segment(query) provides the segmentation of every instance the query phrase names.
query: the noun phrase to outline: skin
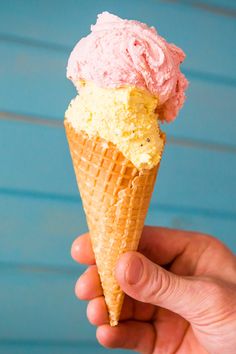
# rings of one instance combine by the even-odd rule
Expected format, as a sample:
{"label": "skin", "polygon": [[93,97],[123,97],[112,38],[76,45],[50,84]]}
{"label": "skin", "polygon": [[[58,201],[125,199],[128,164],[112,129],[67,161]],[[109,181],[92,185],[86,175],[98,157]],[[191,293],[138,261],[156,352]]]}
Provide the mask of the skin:
{"label": "skin", "polygon": [[97,338],[100,344],[108,348],[119,348],[130,349],[145,354],[187,354],[191,353],[234,354],[236,345],[236,257],[224,244],[212,237],[203,234],[157,227],[145,227],[141,239],[138,252],[129,252],[122,255],[119,260],[116,267],[116,277],[121,287],[126,294],[119,325],[115,327],[110,327],[108,316],[90,241],[89,234],[82,235],[75,240],[72,246],[72,256],[78,263],[88,264],[88,269],[79,279],[76,284],[75,291],[78,298],[84,300],[88,300],[87,315],[90,322],[97,327]]}

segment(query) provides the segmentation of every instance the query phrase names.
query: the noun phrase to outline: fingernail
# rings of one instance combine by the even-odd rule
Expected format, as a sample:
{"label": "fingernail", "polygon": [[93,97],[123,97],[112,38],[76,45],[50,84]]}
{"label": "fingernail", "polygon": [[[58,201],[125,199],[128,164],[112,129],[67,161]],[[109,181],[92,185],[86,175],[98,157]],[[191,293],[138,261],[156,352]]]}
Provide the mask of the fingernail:
{"label": "fingernail", "polygon": [[137,283],[141,279],[143,272],[143,264],[140,258],[138,257],[132,257],[127,267],[125,274],[125,279],[128,284],[133,285]]}

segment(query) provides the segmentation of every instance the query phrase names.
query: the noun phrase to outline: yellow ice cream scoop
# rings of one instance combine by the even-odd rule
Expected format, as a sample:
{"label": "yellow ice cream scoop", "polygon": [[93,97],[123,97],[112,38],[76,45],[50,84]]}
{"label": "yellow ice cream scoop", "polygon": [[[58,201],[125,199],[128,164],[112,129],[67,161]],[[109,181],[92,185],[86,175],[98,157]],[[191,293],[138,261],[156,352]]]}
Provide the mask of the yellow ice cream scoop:
{"label": "yellow ice cream scoop", "polygon": [[75,130],[80,131],[85,131],[89,137],[99,136],[108,142],[112,142],[123,154],[126,158],[132,162],[137,169],[151,169],[159,163],[164,144],[163,137],[160,130],[156,110],[158,103],[157,98],[144,89],[129,86],[118,88],[102,88],[97,86],[91,82],[80,82],[79,94],[71,102],[65,114],[65,116]]}

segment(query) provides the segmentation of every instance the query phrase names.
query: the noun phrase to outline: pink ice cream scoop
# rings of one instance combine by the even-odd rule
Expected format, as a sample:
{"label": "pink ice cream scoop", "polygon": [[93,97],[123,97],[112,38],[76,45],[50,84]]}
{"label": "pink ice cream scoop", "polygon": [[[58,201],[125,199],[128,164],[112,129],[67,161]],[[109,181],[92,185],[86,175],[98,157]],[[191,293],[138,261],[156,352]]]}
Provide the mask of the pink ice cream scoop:
{"label": "pink ice cream scoop", "polygon": [[124,20],[107,12],[98,15],[97,23],[91,27],[91,33],[86,37],[80,40],[73,50],[68,61],[67,76],[75,85],[79,80],[92,81],[98,86],[105,88],[116,88],[129,85],[145,89],[157,97],[159,102],[158,111],[160,119],[169,122],[175,119],[185,100],[185,94],[184,92],[188,85],[186,78],[180,71],[180,65],[183,61],[185,57],[184,52],[173,44],[167,43],[165,39],[158,35],[154,27],[149,27],[145,24],[136,21],[128,20]]}

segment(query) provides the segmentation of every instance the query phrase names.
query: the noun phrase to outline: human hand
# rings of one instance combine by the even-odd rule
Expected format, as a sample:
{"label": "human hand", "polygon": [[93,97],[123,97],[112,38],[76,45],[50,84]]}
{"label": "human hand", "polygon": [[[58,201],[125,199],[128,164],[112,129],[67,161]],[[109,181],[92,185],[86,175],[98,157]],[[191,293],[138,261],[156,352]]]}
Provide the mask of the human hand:
{"label": "human hand", "polygon": [[171,353],[188,354],[193,353],[234,354],[236,349],[236,257],[221,243],[212,237],[197,233],[154,227],[145,227],[140,243],[138,252],[129,252],[122,255],[119,260],[116,269],[116,277],[121,287],[127,295],[124,302],[119,325],[115,327],[110,327],[107,311],[88,234],[83,235],[75,240],[72,247],[72,257],[78,262],[89,265],[88,269],[79,279],[75,287],[76,294],[80,299],[88,300],[87,315],[90,322],[98,327],[97,332],[97,339],[104,347],[131,349],[144,354],[167,354]]}

